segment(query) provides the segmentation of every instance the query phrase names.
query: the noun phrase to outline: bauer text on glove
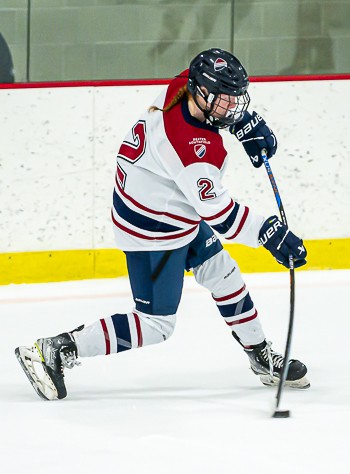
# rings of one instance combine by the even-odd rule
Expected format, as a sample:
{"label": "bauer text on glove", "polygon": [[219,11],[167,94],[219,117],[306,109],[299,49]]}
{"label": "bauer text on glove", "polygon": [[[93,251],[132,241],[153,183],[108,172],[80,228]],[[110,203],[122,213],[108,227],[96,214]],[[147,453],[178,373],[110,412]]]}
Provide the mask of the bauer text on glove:
{"label": "bauer text on glove", "polygon": [[272,216],[265,221],[260,230],[259,235],[259,243],[269,250],[279,263],[289,268],[289,255],[292,255],[294,262],[294,267],[297,268],[306,264],[306,259],[307,252],[303,244],[303,241],[289,230],[276,216]]}
{"label": "bauer text on glove", "polygon": [[261,153],[264,148],[266,150],[267,158],[271,158],[275,153],[277,149],[277,141],[273,132],[266,124],[266,123],[262,117],[254,111],[251,116],[249,112],[245,112],[243,119],[235,125],[230,127],[230,132],[233,133],[242,144],[254,167],[258,168],[262,165],[263,161],[261,157]]}

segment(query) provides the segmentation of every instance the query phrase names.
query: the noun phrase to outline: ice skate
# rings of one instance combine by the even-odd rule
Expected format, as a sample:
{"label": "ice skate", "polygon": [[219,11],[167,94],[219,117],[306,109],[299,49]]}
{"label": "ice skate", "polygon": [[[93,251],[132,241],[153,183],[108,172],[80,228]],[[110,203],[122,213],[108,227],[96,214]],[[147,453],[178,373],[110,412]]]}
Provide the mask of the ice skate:
{"label": "ice skate", "polygon": [[[247,354],[250,360],[251,368],[254,373],[259,376],[261,381],[264,385],[273,386],[278,385],[284,362],[284,357],[271,349],[271,342],[264,341],[257,345],[249,347],[250,348],[245,347],[244,350]],[[307,369],[303,363],[292,358],[289,362],[289,367],[285,383],[285,385],[292,388],[305,389],[310,388],[310,383],[306,377]]]}
{"label": "ice skate", "polygon": [[72,368],[76,365],[81,365],[77,360],[77,348],[73,336],[69,333],[64,333],[51,338],[42,338],[37,340],[32,347],[21,346],[15,349],[16,356],[34,389],[42,399],[48,400],[61,399],[66,397],[67,393],[64,381],[64,368]]}

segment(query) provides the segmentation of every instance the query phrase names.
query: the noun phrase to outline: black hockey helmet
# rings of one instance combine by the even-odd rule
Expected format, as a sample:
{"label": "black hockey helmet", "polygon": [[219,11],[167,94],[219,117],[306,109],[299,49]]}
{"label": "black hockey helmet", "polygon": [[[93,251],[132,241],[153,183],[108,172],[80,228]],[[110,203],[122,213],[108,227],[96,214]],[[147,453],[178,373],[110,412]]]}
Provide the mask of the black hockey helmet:
{"label": "black hockey helmet", "polygon": [[[215,48],[204,51],[197,55],[190,63],[189,70],[188,89],[196,104],[204,114],[207,120],[214,126],[220,128],[224,128],[234,124],[241,120],[249,104],[250,100],[247,90],[249,85],[248,75],[245,69],[238,59],[230,53],[221,49]],[[227,106],[219,110],[216,105],[217,99],[222,99],[222,96],[234,96],[236,104],[234,108],[230,104],[226,99]],[[206,105],[204,109],[198,102],[198,96],[202,97],[205,101]]]}

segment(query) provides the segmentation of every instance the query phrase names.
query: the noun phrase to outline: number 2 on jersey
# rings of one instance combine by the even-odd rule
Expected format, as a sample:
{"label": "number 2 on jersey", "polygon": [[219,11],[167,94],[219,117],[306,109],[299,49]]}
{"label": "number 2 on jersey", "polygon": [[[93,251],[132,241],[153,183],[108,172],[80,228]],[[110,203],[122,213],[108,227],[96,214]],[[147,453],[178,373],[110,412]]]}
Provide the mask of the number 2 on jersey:
{"label": "number 2 on jersey", "polygon": [[136,123],[132,129],[133,142],[124,141],[121,146],[119,150],[118,156],[128,161],[129,162],[134,163],[142,157],[145,151],[146,145],[146,126],[145,121],[141,120]]}
{"label": "number 2 on jersey", "polygon": [[206,178],[201,178],[197,181],[197,185],[199,188],[199,194],[200,198],[202,201],[215,198],[216,197],[216,193],[212,191],[214,187],[213,183],[210,179]]}

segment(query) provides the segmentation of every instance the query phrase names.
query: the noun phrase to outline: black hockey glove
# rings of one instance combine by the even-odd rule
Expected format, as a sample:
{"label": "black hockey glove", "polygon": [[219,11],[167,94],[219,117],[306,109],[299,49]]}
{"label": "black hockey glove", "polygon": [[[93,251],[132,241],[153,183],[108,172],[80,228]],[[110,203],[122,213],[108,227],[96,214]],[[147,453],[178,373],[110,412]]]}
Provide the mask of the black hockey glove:
{"label": "black hockey glove", "polygon": [[245,112],[243,119],[236,124],[230,127],[230,132],[233,133],[242,144],[254,167],[259,168],[263,163],[261,156],[262,149],[266,149],[268,158],[271,158],[275,153],[277,149],[277,141],[275,136],[271,129],[267,126],[265,121],[254,111],[251,116],[249,112]]}
{"label": "black hockey glove", "polygon": [[294,262],[294,267],[297,268],[306,264],[305,258],[307,253],[302,240],[290,231],[288,229],[276,216],[272,216],[266,220],[259,231],[259,243],[269,250],[274,257],[276,258],[277,262],[289,268],[289,254],[292,254]]}

